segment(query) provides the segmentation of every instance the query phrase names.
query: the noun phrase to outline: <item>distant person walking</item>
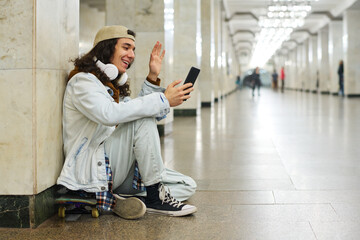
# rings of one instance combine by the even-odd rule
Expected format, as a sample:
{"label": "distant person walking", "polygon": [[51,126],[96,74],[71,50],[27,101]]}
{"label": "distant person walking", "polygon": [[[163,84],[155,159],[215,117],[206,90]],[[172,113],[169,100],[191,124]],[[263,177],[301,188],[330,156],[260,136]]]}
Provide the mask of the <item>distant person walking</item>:
{"label": "distant person walking", "polygon": [[272,76],[273,87],[276,91],[277,88],[278,82],[278,72],[277,74],[276,69],[274,69]]}
{"label": "distant person walking", "polygon": [[238,75],[236,81],[236,83],[237,89],[241,89],[241,77],[242,76]]}
{"label": "distant person walking", "polygon": [[343,60],[340,60],[338,69],[339,81],[339,95],[344,96],[344,65]]}
{"label": "distant person walking", "polygon": [[281,87],[281,92],[284,92],[285,78],[285,74],[284,67],[282,67],[280,73]]}
{"label": "distant person walking", "polygon": [[258,96],[260,96],[260,88],[261,84],[260,75],[260,71],[259,67],[256,67],[252,75],[252,96],[254,97],[255,88],[257,87],[258,89]]}

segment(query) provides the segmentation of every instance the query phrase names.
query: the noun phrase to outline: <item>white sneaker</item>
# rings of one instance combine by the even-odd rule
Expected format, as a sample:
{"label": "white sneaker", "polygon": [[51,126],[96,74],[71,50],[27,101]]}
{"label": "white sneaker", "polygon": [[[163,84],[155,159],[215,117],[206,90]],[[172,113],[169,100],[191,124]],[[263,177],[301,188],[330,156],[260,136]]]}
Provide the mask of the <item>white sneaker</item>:
{"label": "white sneaker", "polygon": [[113,209],[113,212],[119,216],[125,219],[137,219],[141,217],[145,214],[146,210],[146,206],[143,201],[135,197],[124,198],[116,194],[113,194],[116,199],[116,203]]}

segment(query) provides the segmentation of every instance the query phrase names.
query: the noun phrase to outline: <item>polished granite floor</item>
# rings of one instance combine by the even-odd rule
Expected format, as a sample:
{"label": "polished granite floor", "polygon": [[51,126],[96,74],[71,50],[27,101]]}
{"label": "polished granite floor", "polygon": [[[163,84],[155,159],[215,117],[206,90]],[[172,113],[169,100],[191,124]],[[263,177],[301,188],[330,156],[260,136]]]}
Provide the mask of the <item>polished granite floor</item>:
{"label": "polished granite floor", "polygon": [[203,109],[198,117],[177,117],[174,122],[173,133],[162,139],[164,161],[166,165],[192,177],[198,182],[198,192],[188,201],[198,207],[198,212],[192,216],[177,218],[146,214],[141,220],[127,221],[110,214],[102,215],[97,220],[85,215],[75,222],[65,222],[55,216],[44,223],[36,229],[0,229],[0,239],[244,239],[305,240],[360,239],[360,99],[291,91],[282,93],[263,88],[260,96],[252,98],[249,89],[243,89],[226,97],[212,107]]}

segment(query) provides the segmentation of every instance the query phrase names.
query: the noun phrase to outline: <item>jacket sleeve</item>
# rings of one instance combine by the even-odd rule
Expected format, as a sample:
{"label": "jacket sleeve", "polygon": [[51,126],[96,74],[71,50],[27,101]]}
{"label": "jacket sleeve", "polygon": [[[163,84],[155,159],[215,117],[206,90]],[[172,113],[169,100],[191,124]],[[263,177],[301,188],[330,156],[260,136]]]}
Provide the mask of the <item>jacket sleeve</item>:
{"label": "jacket sleeve", "polygon": [[[139,96],[145,96],[152,93],[156,92],[163,93],[165,92],[165,88],[160,87],[159,85],[155,85],[155,84],[147,80],[145,80],[142,86],[142,88],[139,94]],[[165,111],[162,111],[154,117],[159,121],[163,119],[167,117],[166,116],[170,111],[170,109],[169,109]],[[169,105],[169,103],[165,96],[163,98],[162,96],[162,101],[167,102],[165,103]],[[160,78],[159,81],[156,83],[160,84]]]}
{"label": "jacket sleeve", "polygon": [[140,90],[139,96],[144,96],[154,92],[160,92],[164,93],[165,92],[165,88],[163,88],[159,86],[153,84],[146,80],[145,80],[143,84],[142,85],[141,92]]}
{"label": "jacket sleeve", "polygon": [[165,95],[161,92],[156,92],[124,102],[116,103],[108,93],[103,85],[96,77],[91,74],[78,74],[71,80],[72,96],[72,100],[75,107],[83,114],[91,120],[98,123],[109,126],[113,126],[118,124],[135,120],[146,117],[155,117],[162,113],[169,112],[170,107],[168,101],[164,101]]}

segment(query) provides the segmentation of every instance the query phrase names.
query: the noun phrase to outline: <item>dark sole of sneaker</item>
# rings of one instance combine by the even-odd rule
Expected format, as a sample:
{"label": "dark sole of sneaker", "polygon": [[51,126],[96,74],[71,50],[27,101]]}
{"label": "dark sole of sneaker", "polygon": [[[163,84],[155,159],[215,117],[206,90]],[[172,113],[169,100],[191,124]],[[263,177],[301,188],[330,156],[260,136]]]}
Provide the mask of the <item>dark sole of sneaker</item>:
{"label": "dark sole of sneaker", "polygon": [[114,195],[116,199],[116,204],[113,210],[114,213],[123,218],[131,220],[140,218],[144,215],[146,211],[146,207],[144,203],[139,199],[135,197],[125,198],[115,195]]}

